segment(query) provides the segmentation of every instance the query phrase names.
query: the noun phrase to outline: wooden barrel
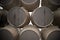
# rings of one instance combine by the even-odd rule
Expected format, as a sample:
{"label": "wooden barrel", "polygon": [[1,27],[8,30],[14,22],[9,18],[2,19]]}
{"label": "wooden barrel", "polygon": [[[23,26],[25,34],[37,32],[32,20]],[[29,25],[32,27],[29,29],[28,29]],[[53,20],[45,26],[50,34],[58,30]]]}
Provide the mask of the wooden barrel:
{"label": "wooden barrel", "polygon": [[8,25],[8,26],[5,27],[0,29],[0,40],[17,40],[18,38],[18,34],[19,36],[17,28],[13,27]]}
{"label": "wooden barrel", "polygon": [[52,24],[53,20],[54,17],[52,16],[54,16],[52,12],[49,8],[43,6],[39,8],[36,8],[33,12],[31,16],[31,20],[33,24],[39,27],[46,27]]}
{"label": "wooden barrel", "polygon": [[18,40],[40,40],[41,39],[41,35],[37,27],[35,26],[28,25],[24,27],[20,32],[20,39]]}
{"label": "wooden barrel", "polygon": [[1,5],[4,9],[8,10],[15,6],[21,6],[21,4],[20,0],[0,0],[0,7]]}
{"label": "wooden barrel", "polygon": [[59,8],[55,11],[54,12],[54,18],[53,25],[59,26],[60,28],[60,8]]}
{"label": "wooden barrel", "polygon": [[49,27],[44,29],[43,28],[41,32],[42,40],[60,40],[60,29],[56,26],[53,26]]}
{"label": "wooden barrel", "polygon": [[42,0],[42,6],[46,6],[50,8],[52,11],[56,10],[60,5],[60,0]]}
{"label": "wooden barrel", "polygon": [[22,7],[12,7],[14,8],[10,9],[8,14],[7,15],[8,22],[11,26],[22,27],[28,24],[30,22],[29,18],[30,20],[30,16],[28,12]]}
{"label": "wooden barrel", "polygon": [[5,27],[3,26],[8,25],[7,19],[7,15],[5,15],[9,12],[8,11],[0,9],[0,27]]}
{"label": "wooden barrel", "polygon": [[29,12],[32,11],[39,6],[40,2],[40,0],[21,0],[22,5],[25,9],[29,11]]}

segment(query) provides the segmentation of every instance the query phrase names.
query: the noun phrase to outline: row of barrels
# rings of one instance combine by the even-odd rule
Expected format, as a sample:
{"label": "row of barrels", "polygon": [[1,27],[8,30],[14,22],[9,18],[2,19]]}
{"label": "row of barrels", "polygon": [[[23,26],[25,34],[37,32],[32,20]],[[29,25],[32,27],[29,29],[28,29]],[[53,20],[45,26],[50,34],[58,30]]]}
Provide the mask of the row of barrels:
{"label": "row of barrels", "polygon": [[58,7],[59,9],[60,5],[60,0],[42,0],[42,6],[45,6],[49,8],[53,11],[57,10]]}
{"label": "row of barrels", "polygon": [[27,10],[30,11],[32,11],[39,6],[40,2],[40,0],[0,0],[0,7],[1,5],[4,9],[9,10],[14,7],[16,6],[23,7]]}
{"label": "row of barrels", "polygon": [[[15,6],[24,7],[26,10],[31,11],[32,11],[38,7],[39,7],[40,1],[41,0],[0,0],[0,7],[1,5],[4,9],[8,10]],[[44,6],[45,6],[49,8],[53,11],[60,7],[60,0],[42,0],[42,1],[41,5]]]}
{"label": "row of barrels", "polygon": [[54,25],[59,26],[60,28],[60,9],[56,10],[58,11],[53,12],[48,8],[44,6],[43,6],[39,8],[37,8],[33,11],[31,16],[30,17],[29,12],[22,7],[14,7],[12,8],[8,11],[4,10],[0,10],[0,24],[1,28],[3,26],[9,25],[8,24],[12,26],[19,27],[24,27],[24,26],[29,24],[30,20],[32,21],[33,25],[36,25],[38,27],[47,27],[53,24]]}
{"label": "row of barrels", "polygon": [[[57,27],[60,27],[60,7],[59,9],[60,5],[60,1],[58,0],[42,0],[42,5],[41,3],[42,7],[39,7],[40,1],[41,0],[0,0],[0,6],[4,8],[0,10],[0,27],[3,27],[1,28],[0,29],[0,40],[60,40],[60,29]],[[28,25],[30,21],[30,19],[33,25]],[[32,12],[32,14],[30,17],[29,12]],[[39,31],[39,29],[40,28],[43,30]]]}
{"label": "row of barrels", "polygon": [[8,26],[4,26],[6,27],[0,29],[0,40],[60,40],[60,29],[56,26],[51,25],[50,27],[42,29],[42,31],[38,31],[40,30],[34,25],[33,26],[31,25],[27,25],[22,28],[23,29],[19,28],[19,29],[9,25]]}

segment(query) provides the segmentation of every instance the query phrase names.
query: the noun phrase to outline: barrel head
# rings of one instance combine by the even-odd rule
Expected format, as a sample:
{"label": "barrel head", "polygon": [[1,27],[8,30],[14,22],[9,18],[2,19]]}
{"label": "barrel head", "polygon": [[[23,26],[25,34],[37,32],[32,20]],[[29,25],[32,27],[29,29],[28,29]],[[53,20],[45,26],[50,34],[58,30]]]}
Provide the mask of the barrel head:
{"label": "barrel head", "polygon": [[45,7],[40,7],[42,8],[38,8],[34,10],[31,16],[32,23],[38,26],[39,27],[46,27],[50,25],[51,23],[52,25],[53,19],[53,14],[51,10],[49,8]]}

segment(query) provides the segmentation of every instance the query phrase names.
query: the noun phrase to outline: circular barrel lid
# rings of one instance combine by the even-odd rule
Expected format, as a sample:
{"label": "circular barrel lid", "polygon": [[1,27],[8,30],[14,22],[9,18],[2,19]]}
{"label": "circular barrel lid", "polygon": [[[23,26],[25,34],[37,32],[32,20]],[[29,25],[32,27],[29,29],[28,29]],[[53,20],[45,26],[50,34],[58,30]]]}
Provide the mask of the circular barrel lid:
{"label": "circular barrel lid", "polygon": [[53,25],[59,26],[60,28],[60,8],[59,8],[55,11],[54,12],[54,18]]}
{"label": "circular barrel lid", "polygon": [[11,34],[8,30],[0,30],[0,40],[14,40],[12,35]]}
{"label": "circular barrel lid", "polygon": [[18,27],[22,27],[20,26],[24,27],[23,26],[28,24],[29,22],[29,13],[22,7],[15,7],[11,9],[10,10],[8,14],[7,13],[7,18],[10,25]]}
{"label": "circular barrel lid", "polygon": [[53,20],[53,14],[51,10],[49,8],[45,7],[42,7],[35,9],[32,14],[31,17],[32,23],[38,26],[39,27],[46,27],[52,24]]}
{"label": "circular barrel lid", "polygon": [[20,40],[40,40],[41,39],[40,36],[41,36],[39,31],[37,30],[38,29],[33,26],[24,26],[26,27],[22,29],[20,35]]}
{"label": "circular barrel lid", "polygon": [[47,40],[60,40],[60,31],[57,30],[52,32],[48,35]]}
{"label": "circular barrel lid", "polygon": [[39,6],[40,0],[21,0],[22,4],[23,7],[30,12],[37,8]]}
{"label": "circular barrel lid", "polygon": [[51,25],[50,27],[44,29],[43,28],[41,32],[42,36],[42,40],[55,40],[60,39],[59,35],[60,37],[60,29],[56,26]]}
{"label": "circular barrel lid", "polygon": [[48,0],[51,4],[56,5],[60,5],[60,0]]}
{"label": "circular barrel lid", "polygon": [[16,40],[18,36],[18,32],[17,28],[16,28],[12,26],[8,26],[10,25],[6,26],[5,27],[0,29],[0,40]]}
{"label": "circular barrel lid", "polygon": [[21,40],[39,40],[39,37],[34,31],[28,30],[26,31],[25,31],[21,34],[20,39]]}
{"label": "circular barrel lid", "polygon": [[8,25],[7,19],[7,15],[8,11],[0,9],[0,27],[2,27],[6,25]]}
{"label": "circular barrel lid", "polygon": [[21,8],[21,1],[19,0],[0,0],[0,7],[1,5],[4,9],[9,10],[12,8],[16,6],[20,6]]}

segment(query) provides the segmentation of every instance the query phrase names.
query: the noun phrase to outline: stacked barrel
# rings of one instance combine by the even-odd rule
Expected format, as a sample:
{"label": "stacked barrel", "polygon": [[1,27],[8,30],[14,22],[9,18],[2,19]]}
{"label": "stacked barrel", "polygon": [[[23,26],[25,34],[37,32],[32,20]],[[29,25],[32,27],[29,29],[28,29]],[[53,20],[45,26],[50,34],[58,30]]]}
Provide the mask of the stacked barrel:
{"label": "stacked barrel", "polygon": [[[2,7],[2,9],[0,9],[0,40],[60,40],[60,7],[59,9],[60,5],[60,0],[0,0],[0,7]],[[41,2],[41,7],[39,7],[40,5]],[[30,24],[31,21],[32,24]]]}

